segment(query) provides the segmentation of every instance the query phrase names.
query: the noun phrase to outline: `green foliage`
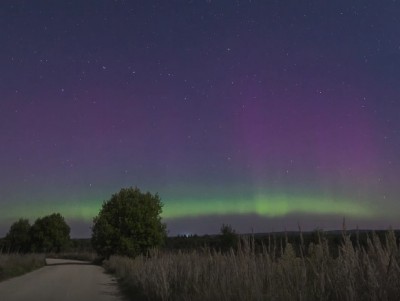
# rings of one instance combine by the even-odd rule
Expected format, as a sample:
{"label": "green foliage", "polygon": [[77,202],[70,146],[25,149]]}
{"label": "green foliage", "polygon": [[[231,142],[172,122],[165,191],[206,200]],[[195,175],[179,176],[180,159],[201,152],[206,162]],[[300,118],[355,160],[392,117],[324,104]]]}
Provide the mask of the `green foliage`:
{"label": "green foliage", "polygon": [[200,236],[196,235],[190,235],[188,236],[184,235],[180,235],[173,237],[167,237],[165,245],[165,249],[171,251],[177,251],[175,250],[184,251],[197,250],[203,248],[215,249],[219,249],[220,244],[220,240],[219,235],[204,235]]}
{"label": "green foliage", "polygon": [[31,233],[32,251],[37,252],[54,252],[58,253],[64,250],[69,246],[70,240],[70,227],[66,223],[63,217],[58,212],[53,214],[49,215],[42,218],[38,218],[32,226],[31,229]]}
{"label": "green foliage", "polygon": [[114,254],[123,255],[133,257],[140,254],[144,254],[151,248],[159,246],[164,242],[166,235],[166,227],[161,221],[162,203],[158,195],[153,195],[148,192],[143,194],[138,188],[131,187],[122,189],[109,200],[103,203],[103,205],[98,216],[94,218],[94,225],[92,229],[92,245],[99,255],[108,257]]}
{"label": "green foliage", "polygon": [[87,253],[94,253],[93,247],[92,247],[90,238],[72,238],[69,250],[71,252],[75,252],[82,253],[80,252]]}
{"label": "green foliage", "polygon": [[10,229],[5,238],[5,243],[8,247],[8,252],[18,252],[25,253],[30,251],[30,231],[31,227],[29,221],[29,220],[20,218],[17,222],[15,222],[11,225]]}

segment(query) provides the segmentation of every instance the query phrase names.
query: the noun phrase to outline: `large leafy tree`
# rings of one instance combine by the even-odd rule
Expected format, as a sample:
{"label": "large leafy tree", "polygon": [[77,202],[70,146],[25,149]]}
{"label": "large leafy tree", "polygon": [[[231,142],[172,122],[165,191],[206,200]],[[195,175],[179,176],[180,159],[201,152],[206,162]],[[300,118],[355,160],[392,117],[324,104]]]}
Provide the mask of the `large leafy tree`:
{"label": "large leafy tree", "polygon": [[30,232],[31,226],[28,220],[22,218],[12,224],[5,238],[6,244],[11,252],[20,252],[25,253],[30,251]]}
{"label": "large leafy tree", "polygon": [[60,252],[64,250],[69,246],[70,242],[70,228],[67,224],[62,216],[58,212],[50,215],[37,219],[31,228],[31,232],[32,250],[35,252]]}
{"label": "large leafy tree", "polygon": [[157,194],[153,195],[149,192],[143,193],[137,188],[129,187],[131,188],[124,188],[112,196],[110,200],[104,202],[98,216],[94,218],[94,224],[92,230],[92,245],[99,254],[106,257],[115,254],[133,257],[140,254],[144,254],[151,248],[159,246],[164,242],[166,235],[166,228],[161,219],[162,208],[163,204]]}

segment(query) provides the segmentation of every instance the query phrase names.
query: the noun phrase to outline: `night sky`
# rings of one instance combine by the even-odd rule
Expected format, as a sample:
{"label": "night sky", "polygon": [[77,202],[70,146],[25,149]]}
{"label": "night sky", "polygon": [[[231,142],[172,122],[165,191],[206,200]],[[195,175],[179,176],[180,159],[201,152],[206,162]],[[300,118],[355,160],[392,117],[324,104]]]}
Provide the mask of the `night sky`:
{"label": "night sky", "polygon": [[145,191],[158,192],[164,204],[163,216],[171,235],[191,233],[217,233],[222,223],[230,223],[239,233],[278,231],[297,228],[298,221],[305,229],[340,229],[345,216],[348,227],[375,228],[400,227],[400,3],[395,1],[270,1],[264,0],[97,1],[0,1],[0,237],[6,233],[11,223],[24,216],[32,222],[38,217],[59,211],[70,223],[72,237],[89,237],[92,218],[98,214],[102,203],[123,187],[136,186]]}

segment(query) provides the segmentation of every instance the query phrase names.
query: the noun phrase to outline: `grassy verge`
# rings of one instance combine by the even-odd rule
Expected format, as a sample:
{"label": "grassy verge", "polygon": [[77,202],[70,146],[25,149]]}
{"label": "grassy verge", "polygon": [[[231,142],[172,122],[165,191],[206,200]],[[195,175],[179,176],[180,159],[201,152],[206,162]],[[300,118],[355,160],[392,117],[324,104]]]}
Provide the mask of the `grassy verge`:
{"label": "grassy verge", "polygon": [[50,258],[67,259],[76,260],[87,261],[95,264],[99,262],[100,260],[96,253],[88,252],[64,252],[62,253],[50,253],[46,254],[46,258]]}
{"label": "grassy verge", "polygon": [[45,265],[45,256],[42,254],[0,254],[0,281],[13,277],[15,277],[24,274],[33,270],[41,267]]}
{"label": "grassy verge", "polygon": [[[256,252],[251,240],[242,240],[237,252],[220,253],[207,250],[184,253],[155,253],[148,257],[138,257],[134,259],[115,256],[105,262],[106,268],[120,278],[124,288],[134,300],[280,300],[399,300],[400,292],[400,256],[399,247],[393,232],[388,232],[385,241],[381,241],[375,234],[368,238],[366,247],[351,243],[349,236],[344,236],[337,255],[333,256],[329,250],[328,244],[323,239],[317,244],[310,244],[305,251],[304,245],[296,246],[286,242],[284,247],[277,245]],[[293,251],[297,249],[303,250],[299,254]]]}

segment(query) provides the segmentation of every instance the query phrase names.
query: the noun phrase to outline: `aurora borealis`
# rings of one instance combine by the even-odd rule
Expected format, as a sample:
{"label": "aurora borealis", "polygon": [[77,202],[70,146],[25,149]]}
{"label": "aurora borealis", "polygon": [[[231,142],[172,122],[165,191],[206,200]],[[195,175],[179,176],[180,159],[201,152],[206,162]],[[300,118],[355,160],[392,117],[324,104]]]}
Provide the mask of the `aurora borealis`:
{"label": "aurora borealis", "polygon": [[58,211],[70,222],[73,237],[89,237],[91,221],[100,209],[102,202],[123,187],[136,186],[143,190],[159,194],[164,204],[163,216],[171,235],[182,233],[216,233],[222,223],[229,223],[240,232],[280,230],[302,224],[305,229],[324,228],[340,228],[343,216],[351,227],[375,228],[400,227],[400,118],[400,3],[393,1],[266,1],[259,0],[215,1],[108,1],[1,1],[0,10],[0,237],[4,235],[12,222],[21,217],[33,219]]}

